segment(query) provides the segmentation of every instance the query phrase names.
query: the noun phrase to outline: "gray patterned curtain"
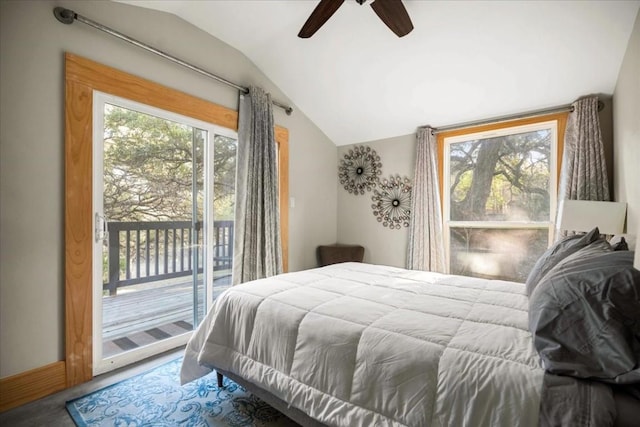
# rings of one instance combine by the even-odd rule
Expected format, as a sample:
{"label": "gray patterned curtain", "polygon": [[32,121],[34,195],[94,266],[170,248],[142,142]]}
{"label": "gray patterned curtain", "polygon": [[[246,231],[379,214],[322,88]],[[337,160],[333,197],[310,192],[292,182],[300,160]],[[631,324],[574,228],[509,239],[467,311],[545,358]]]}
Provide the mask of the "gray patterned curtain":
{"label": "gray patterned curtain", "polygon": [[232,281],[234,285],[261,278],[272,276],[282,272],[282,253],[279,218],[277,155],[275,140],[271,97],[261,89],[253,86],[249,90],[249,94],[240,96],[236,185],[235,218],[235,230]]}
{"label": "gray patterned curtain", "polygon": [[445,272],[445,261],[439,188],[437,164],[437,142],[430,127],[419,128],[417,134],[417,144],[411,207],[411,220],[409,234],[409,240],[407,256],[407,269],[441,272]]}
{"label": "gray patterned curtain", "polygon": [[576,200],[608,201],[610,197],[605,158],[598,112],[598,99],[595,95],[577,100],[572,104],[574,111],[569,114],[566,128],[562,166],[560,180],[559,200],[569,199]]}

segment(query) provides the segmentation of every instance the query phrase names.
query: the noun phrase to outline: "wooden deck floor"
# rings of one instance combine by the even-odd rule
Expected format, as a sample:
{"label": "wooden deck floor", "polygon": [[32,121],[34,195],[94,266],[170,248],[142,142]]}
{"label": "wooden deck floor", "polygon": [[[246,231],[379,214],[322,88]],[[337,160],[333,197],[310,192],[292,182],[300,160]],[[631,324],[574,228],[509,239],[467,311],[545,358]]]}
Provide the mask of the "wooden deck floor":
{"label": "wooden deck floor", "polygon": [[[143,286],[123,288],[118,290],[118,296],[103,296],[103,355],[106,357],[165,338],[181,334],[193,329],[193,285],[190,278],[180,278],[147,284]],[[219,277],[214,280],[214,298],[231,286],[231,275]],[[198,296],[199,318],[203,318],[203,293],[201,290]]]}

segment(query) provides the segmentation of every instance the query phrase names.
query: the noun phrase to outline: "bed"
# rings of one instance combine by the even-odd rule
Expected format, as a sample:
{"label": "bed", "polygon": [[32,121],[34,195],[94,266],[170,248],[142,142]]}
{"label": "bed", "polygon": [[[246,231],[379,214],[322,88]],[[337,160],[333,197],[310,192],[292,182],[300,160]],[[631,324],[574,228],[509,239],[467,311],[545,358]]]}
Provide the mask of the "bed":
{"label": "bed", "polygon": [[[303,425],[358,426],[527,426],[552,425],[561,418],[574,413],[587,425],[612,425],[616,415],[615,403],[610,388],[602,383],[549,374],[549,367],[536,346],[536,331],[531,332],[529,287],[519,283],[457,276],[360,263],[341,263],[315,269],[276,276],[235,286],[218,297],[208,314],[187,345],[181,373],[182,382],[188,382],[215,370],[237,381]],[[585,414],[585,408],[595,401],[602,408]]]}

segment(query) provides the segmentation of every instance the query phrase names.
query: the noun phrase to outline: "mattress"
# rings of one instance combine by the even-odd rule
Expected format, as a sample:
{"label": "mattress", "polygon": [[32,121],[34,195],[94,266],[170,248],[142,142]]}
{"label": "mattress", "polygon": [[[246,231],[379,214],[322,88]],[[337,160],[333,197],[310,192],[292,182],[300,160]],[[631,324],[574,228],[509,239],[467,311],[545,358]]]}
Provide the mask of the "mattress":
{"label": "mattress", "polygon": [[408,270],[385,266],[356,263],[343,263],[305,271],[285,274],[236,286],[219,296],[187,346],[181,374],[183,384],[204,375],[216,368],[235,374],[269,392],[322,423],[334,426],[374,425],[381,426],[537,426],[544,373],[528,328],[528,301],[523,284]]}

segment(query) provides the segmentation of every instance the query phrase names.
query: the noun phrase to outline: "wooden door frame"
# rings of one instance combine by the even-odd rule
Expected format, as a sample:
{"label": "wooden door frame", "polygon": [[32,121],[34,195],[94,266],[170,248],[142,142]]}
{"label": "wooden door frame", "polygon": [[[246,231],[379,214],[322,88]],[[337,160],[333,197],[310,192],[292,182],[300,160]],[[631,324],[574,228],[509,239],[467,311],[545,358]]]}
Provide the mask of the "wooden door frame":
{"label": "wooden door frame", "polygon": [[[128,99],[187,116],[237,131],[238,113],[233,110],[75,55],[67,52],[65,58],[65,318],[66,386],[70,387],[90,380],[93,376],[92,362],[93,346],[92,288],[93,220],[92,191],[93,169],[92,165],[93,129],[93,94],[94,90]],[[275,138],[279,146],[280,214],[284,272],[288,267],[288,129],[276,125]]]}

